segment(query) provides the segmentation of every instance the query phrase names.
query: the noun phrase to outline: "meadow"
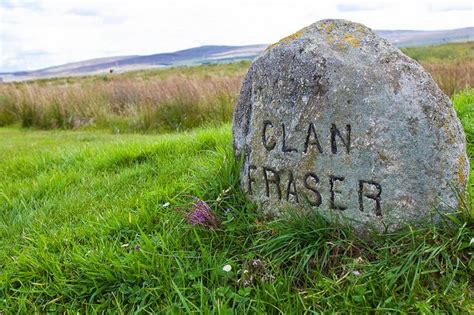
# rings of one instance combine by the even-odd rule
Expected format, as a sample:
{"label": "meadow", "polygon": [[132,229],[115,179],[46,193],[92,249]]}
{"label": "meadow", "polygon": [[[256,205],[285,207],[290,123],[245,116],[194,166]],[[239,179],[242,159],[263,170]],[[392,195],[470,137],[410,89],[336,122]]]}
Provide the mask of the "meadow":
{"label": "meadow", "polygon": [[240,85],[248,63],[202,66],[180,69],[176,68],[156,71],[143,71],[124,74],[41,80],[23,83],[4,84],[0,86],[0,126],[18,123],[23,127],[32,127],[42,129],[67,129],[90,128],[101,129],[108,128],[120,132],[161,132],[186,130],[206,124],[220,124],[231,120],[233,108]]}
{"label": "meadow", "polygon": [[[274,220],[261,216],[254,204],[247,202],[239,188],[239,163],[232,155],[230,119],[236,90],[249,63],[239,63],[93,77],[59,79],[0,85],[0,116],[7,122],[0,132],[0,314],[23,313],[233,313],[472,313],[474,309],[474,262],[472,254],[474,225],[471,186],[463,206],[437,226],[410,228],[387,235],[373,235],[368,239],[360,239],[346,228],[329,225],[317,215]],[[466,133],[471,167],[474,155],[474,91],[471,82],[451,96]],[[193,225],[188,214],[205,201],[215,219],[210,226]],[[108,93],[113,91],[127,99],[135,94],[137,103],[124,103],[123,112],[113,112]],[[154,97],[149,128],[139,124],[143,100]],[[173,124],[166,125],[160,115],[163,104],[180,109]],[[77,126],[57,123],[77,116],[76,110],[87,108],[91,110]],[[15,111],[11,97],[34,109],[34,113]],[[192,107],[196,104],[210,111],[199,120]],[[48,111],[52,108],[59,108],[56,117]]]}
{"label": "meadow", "polygon": [[[440,226],[406,230],[389,235],[375,235],[364,241],[342,228],[328,225],[318,217],[269,220],[260,216],[253,205],[245,201],[238,187],[238,162],[232,157],[230,125],[181,133],[161,135],[115,134],[93,131],[36,131],[7,128],[0,129],[0,259],[0,308],[5,314],[39,312],[123,313],[161,311],[171,313],[205,312],[234,313],[329,311],[430,312],[465,313],[473,310],[473,272],[472,246],[473,224],[471,194],[464,209]],[[206,201],[220,222],[215,229],[189,225],[184,214],[192,208],[193,196]],[[470,158],[474,152],[474,91],[455,96],[454,102],[468,134]],[[222,269],[229,264],[233,270],[227,272]]]}
{"label": "meadow", "polygon": [[[251,62],[244,62],[143,71],[95,76],[48,79],[26,82],[0,84],[0,127],[16,124],[25,128],[50,129],[108,129],[118,133],[128,132],[151,133],[189,130],[193,128],[212,125],[216,126],[231,121],[233,109],[242,80]],[[403,49],[406,53],[422,64],[432,75],[442,89],[450,96],[474,85],[474,42]]]}
{"label": "meadow", "polygon": [[433,77],[440,87],[447,95],[452,96],[456,93],[474,85],[474,42],[466,43],[455,43],[425,47],[415,47],[402,49],[402,51],[420,63]]}

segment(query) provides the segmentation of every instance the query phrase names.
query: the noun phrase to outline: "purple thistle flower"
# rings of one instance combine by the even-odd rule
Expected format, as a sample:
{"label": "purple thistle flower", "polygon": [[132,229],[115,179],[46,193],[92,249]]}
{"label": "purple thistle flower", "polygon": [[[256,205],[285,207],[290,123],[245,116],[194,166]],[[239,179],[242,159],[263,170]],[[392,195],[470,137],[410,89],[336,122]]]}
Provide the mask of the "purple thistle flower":
{"label": "purple thistle flower", "polygon": [[199,198],[195,197],[195,201],[192,205],[191,211],[186,215],[186,219],[189,224],[197,226],[202,226],[211,229],[217,228],[219,224],[217,217],[213,214],[208,204]]}

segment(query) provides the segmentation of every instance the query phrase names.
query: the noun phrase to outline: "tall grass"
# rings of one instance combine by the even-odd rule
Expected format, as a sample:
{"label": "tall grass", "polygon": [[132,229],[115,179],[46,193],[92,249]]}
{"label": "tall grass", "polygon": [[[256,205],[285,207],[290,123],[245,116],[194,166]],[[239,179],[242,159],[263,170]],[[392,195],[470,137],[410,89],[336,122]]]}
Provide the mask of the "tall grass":
{"label": "tall grass", "polygon": [[405,48],[402,51],[420,63],[433,77],[442,90],[447,94],[451,96],[459,92],[474,86],[474,42],[467,42],[465,43],[453,43],[440,45]]}
{"label": "tall grass", "polygon": [[421,62],[422,66],[430,73],[439,86],[447,95],[452,96],[461,91],[474,87],[474,60],[461,62],[459,61],[439,61]]}
{"label": "tall grass", "polygon": [[469,61],[473,62],[474,46],[474,41],[469,42],[453,43],[438,45],[403,48],[402,51],[409,56],[414,59],[420,62],[430,62],[430,63],[442,61],[462,62]]}
{"label": "tall grass", "polygon": [[[249,66],[249,62],[177,68],[161,70],[141,71],[122,74],[69,78],[48,79],[18,83],[8,83],[0,84],[0,126],[18,123],[27,128],[31,127],[43,129],[111,128],[115,131],[126,132],[139,132],[185,130],[204,125],[215,125],[229,122],[244,74]],[[410,49],[403,50],[420,62],[432,75],[442,89],[451,96],[458,92],[474,86],[474,43],[462,43]]]}
{"label": "tall grass", "polygon": [[0,86],[0,126],[15,122],[21,122],[22,127],[36,127],[46,129],[56,128],[69,129],[92,125],[97,126],[120,128],[135,131],[146,131],[151,129],[163,131],[187,129],[207,124],[227,122],[231,119],[233,106],[242,78],[238,76],[216,77],[206,77],[196,78],[176,75],[163,80],[157,79],[151,80],[123,78],[119,76],[100,81],[57,85],[32,82],[21,84],[8,84]]}

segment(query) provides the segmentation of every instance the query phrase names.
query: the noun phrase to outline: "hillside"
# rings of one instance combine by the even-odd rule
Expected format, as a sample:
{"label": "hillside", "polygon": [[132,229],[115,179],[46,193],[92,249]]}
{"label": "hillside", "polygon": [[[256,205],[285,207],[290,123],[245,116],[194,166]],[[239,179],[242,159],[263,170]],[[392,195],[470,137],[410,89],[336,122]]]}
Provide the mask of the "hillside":
{"label": "hillside", "polygon": [[[206,64],[211,63],[230,62],[242,60],[252,60],[267,47],[267,43],[258,45],[238,46],[202,46],[179,51],[141,56],[137,55],[131,56],[123,56],[94,59],[66,64],[32,71],[24,71],[12,73],[0,73],[1,78],[5,81],[19,81],[52,77],[72,76],[114,72],[124,72],[143,69],[149,69],[173,66]],[[383,30],[375,31],[380,35],[399,47],[408,47],[474,40],[474,27],[437,31],[393,30]]]}

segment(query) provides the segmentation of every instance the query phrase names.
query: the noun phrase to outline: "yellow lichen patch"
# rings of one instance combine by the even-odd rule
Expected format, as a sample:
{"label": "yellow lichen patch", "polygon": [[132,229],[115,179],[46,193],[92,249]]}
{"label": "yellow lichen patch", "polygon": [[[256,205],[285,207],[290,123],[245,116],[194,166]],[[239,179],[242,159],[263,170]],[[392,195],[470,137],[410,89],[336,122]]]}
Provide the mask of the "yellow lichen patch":
{"label": "yellow lichen patch", "polygon": [[450,126],[450,121],[452,121],[454,112],[454,110],[453,110],[449,112],[449,117],[445,119],[442,126],[445,132],[446,136],[446,141],[448,144],[452,144],[456,142],[456,135],[455,131],[451,125]]}
{"label": "yellow lichen patch", "polygon": [[272,48],[281,44],[285,44],[291,41],[292,40],[297,38],[304,34],[306,30],[306,28],[303,28],[303,29],[292,34],[286,37],[285,37],[276,43],[273,44],[269,46],[266,50],[268,50]]}
{"label": "yellow lichen patch", "polygon": [[458,159],[458,180],[461,185],[465,185],[466,181],[466,180],[465,176],[463,172],[465,164],[465,158],[463,154],[461,154]]}
{"label": "yellow lichen patch", "polygon": [[360,42],[359,39],[358,39],[351,34],[346,34],[344,37],[344,41],[349,44],[353,47],[356,48],[360,46]]}
{"label": "yellow lichen patch", "polygon": [[325,25],[324,31],[327,33],[326,38],[326,42],[330,43],[328,44],[333,44],[335,40],[334,36],[330,33],[332,32],[334,28],[334,24],[333,22],[329,22],[329,23]]}
{"label": "yellow lichen patch", "polygon": [[329,44],[337,46],[338,48],[342,50],[351,47],[355,48],[360,47],[360,41],[357,37],[350,33],[347,33],[343,36],[340,35],[332,32],[334,28],[334,24],[332,23],[328,23],[325,29],[326,33],[326,37],[325,35],[326,40]]}
{"label": "yellow lichen patch", "polygon": [[303,30],[301,30],[299,31],[294,33],[280,40],[279,43],[288,43],[290,41],[299,37],[304,33]]}
{"label": "yellow lichen patch", "polygon": [[327,33],[331,33],[334,28],[334,24],[335,23],[331,22],[327,24],[325,30]]}
{"label": "yellow lichen patch", "polygon": [[337,45],[339,48],[339,49],[343,50],[341,49],[345,49],[347,48],[347,44],[346,44],[342,42],[338,42]]}
{"label": "yellow lichen patch", "polygon": [[357,26],[357,31],[363,34],[367,33],[366,32],[366,28],[363,26],[359,24]]}
{"label": "yellow lichen patch", "polygon": [[334,43],[334,39],[332,35],[329,34],[325,36],[325,39],[327,43],[332,44]]}

